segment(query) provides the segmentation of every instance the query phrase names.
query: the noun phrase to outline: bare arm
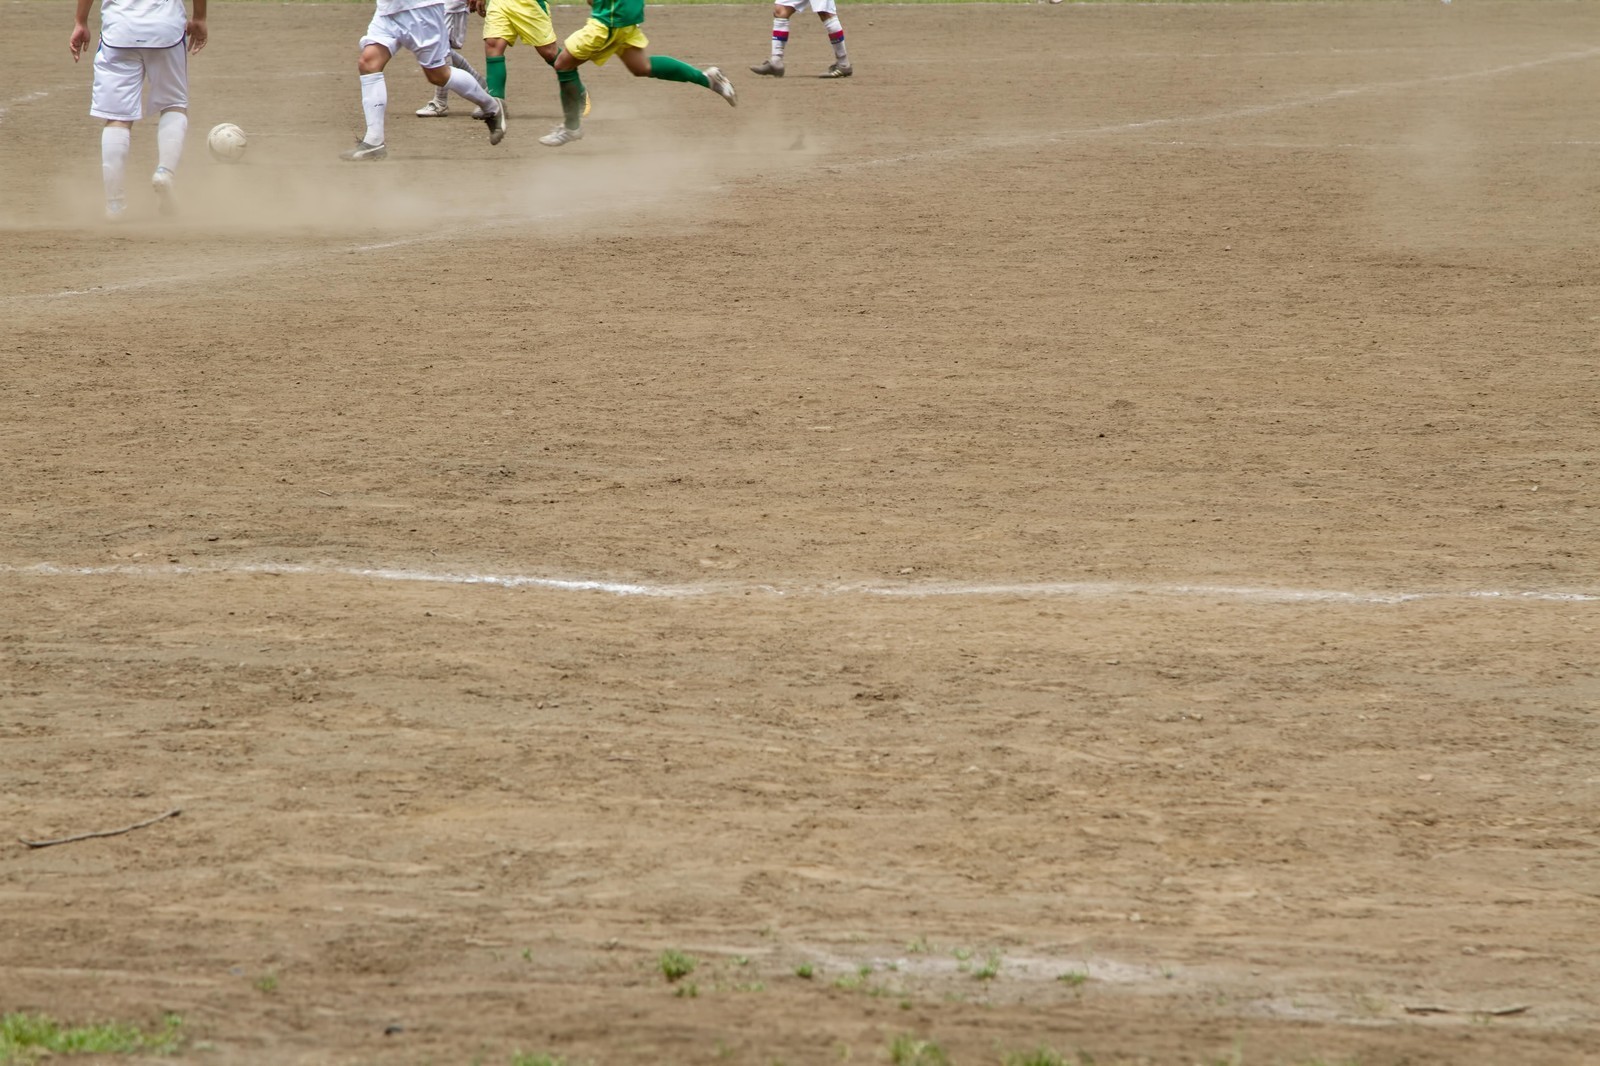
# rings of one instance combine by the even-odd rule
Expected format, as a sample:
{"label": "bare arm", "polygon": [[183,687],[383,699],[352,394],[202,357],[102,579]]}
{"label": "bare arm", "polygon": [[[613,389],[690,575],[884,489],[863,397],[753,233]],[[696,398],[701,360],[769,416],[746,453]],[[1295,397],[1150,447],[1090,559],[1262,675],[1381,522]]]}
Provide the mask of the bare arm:
{"label": "bare arm", "polygon": [[206,23],[207,5],[207,0],[191,0],[192,8],[191,16],[186,27],[186,33],[188,40],[190,53],[196,53],[206,46],[208,38],[208,32]]}
{"label": "bare arm", "polygon": [[69,40],[69,45],[73,61],[77,62],[84,49],[90,41],[90,33],[87,23],[89,12],[94,0],[76,0],[75,13],[75,25]]}

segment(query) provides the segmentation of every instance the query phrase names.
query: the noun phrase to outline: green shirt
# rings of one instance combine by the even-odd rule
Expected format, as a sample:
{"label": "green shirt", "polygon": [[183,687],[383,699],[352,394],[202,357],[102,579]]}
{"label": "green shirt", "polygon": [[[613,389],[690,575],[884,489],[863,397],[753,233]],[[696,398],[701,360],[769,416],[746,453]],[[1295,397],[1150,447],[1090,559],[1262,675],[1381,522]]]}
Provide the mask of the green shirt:
{"label": "green shirt", "polygon": [[609,28],[614,29],[643,24],[645,17],[645,9],[644,0],[592,0],[592,8],[591,17]]}

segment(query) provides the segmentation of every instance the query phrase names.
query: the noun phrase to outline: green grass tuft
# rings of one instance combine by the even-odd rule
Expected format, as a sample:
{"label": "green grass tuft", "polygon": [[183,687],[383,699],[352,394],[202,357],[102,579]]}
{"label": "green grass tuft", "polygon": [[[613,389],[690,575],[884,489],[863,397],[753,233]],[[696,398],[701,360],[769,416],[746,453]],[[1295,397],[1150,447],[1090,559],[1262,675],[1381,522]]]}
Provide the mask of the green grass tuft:
{"label": "green grass tuft", "polygon": [[150,1033],[133,1024],[112,1022],[68,1027],[45,1015],[14,1013],[0,1016],[0,1066],[35,1062],[48,1055],[166,1053],[176,1051],[181,1043],[181,1019],[176,1015],[166,1015],[159,1030]]}

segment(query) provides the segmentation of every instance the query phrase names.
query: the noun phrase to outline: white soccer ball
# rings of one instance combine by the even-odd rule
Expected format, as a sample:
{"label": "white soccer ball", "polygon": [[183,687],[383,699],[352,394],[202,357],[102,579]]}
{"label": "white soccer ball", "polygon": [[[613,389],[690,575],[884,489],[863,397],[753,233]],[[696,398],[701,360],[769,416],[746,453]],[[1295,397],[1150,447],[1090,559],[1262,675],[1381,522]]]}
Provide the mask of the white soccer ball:
{"label": "white soccer ball", "polygon": [[240,127],[232,123],[222,123],[211,129],[207,137],[207,146],[213,158],[221,162],[234,163],[241,160],[247,146],[247,137]]}

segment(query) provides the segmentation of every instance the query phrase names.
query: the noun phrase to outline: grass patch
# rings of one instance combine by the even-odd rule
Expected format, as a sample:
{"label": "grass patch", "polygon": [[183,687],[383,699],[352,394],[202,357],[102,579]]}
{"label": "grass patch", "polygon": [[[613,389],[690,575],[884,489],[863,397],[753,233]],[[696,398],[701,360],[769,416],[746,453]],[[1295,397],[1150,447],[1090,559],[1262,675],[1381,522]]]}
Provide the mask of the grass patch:
{"label": "grass patch", "polygon": [[950,1060],[947,1054],[939,1044],[931,1040],[914,1037],[908,1034],[902,1034],[892,1039],[889,1049],[890,1060],[896,1066],[950,1066]]}
{"label": "grass patch", "polygon": [[658,960],[658,968],[668,982],[676,982],[693,973],[699,962],[691,955],[676,949],[669,949],[662,952]]}
{"label": "grass patch", "polygon": [[176,1015],[166,1015],[159,1029],[150,1032],[129,1023],[111,1022],[78,1026],[66,1026],[47,1016],[13,1012],[0,1017],[0,1066],[35,1062],[49,1055],[167,1053],[175,1051],[181,1044],[181,1019]]}

